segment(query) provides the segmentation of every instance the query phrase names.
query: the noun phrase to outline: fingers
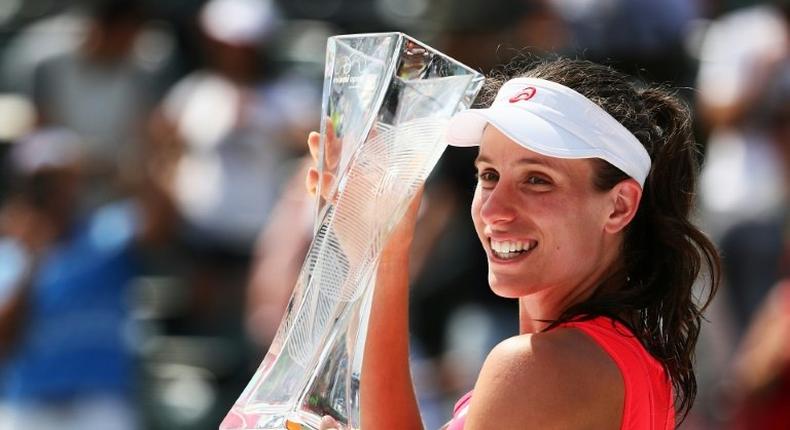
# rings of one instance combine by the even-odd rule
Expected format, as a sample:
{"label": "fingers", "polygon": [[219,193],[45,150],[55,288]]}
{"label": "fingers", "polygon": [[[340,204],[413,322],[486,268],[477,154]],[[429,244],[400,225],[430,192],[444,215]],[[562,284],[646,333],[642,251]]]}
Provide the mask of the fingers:
{"label": "fingers", "polygon": [[321,135],[317,132],[314,131],[309,133],[308,138],[308,145],[310,153],[314,163],[317,164],[319,154],[320,136]]}
{"label": "fingers", "polygon": [[[326,136],[324,152],[324,169],[336,169],[340,154],[342,148],[340,140],[336,136],[333,123],[328,117],[325,121],[326,126]],[[315,165],[319,165],[321,134],[314,131],[309,133],[308,138],[308,148]]]}
{"label": "fingers", "polygon": [[333,186],[335,178],[335,174],[324,172],[321,176],[320,192],[323,198],[328,199],[332,193]]}
{"label": "fingers", "polygon": [[306,176],[306,180],[305,185],[308,192],[311,196],[315,196],[317,191],[317,187],[319,178],[319,173],[315,167],[310,167]]}
{"label": "fingers", "polygon": [[336,137],[334,128],[334,124],[331,118],[327,117],[326,120],[326,132],[329,139],[330,140],[334,140]]}
{"label": "fingers", "polygon": [[335,177],[333,174],[329,173],[320,174],[316,167],[310,167],[305,178],[305,186],[307,191],[311,196],[315,196],[318,190],[319,180],[320,178],[321,193],[323,197],[328,199],[332,189],[332,185]]}
{"label": "fingers", "polygon": [[335,133],[333,121],[327,117],[326,124],[326,133],[327,139],[325,145],[325,152],[324,156],[326,165],[325,168],[330,169],[335,169],[339,160],[342,147],[342,143]]}

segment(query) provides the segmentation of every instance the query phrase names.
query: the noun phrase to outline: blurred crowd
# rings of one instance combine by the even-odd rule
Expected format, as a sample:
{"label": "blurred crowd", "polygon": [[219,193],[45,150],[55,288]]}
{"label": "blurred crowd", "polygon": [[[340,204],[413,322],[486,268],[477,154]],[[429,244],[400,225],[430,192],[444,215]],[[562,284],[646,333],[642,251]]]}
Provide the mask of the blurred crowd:
{"label": "blurred crowd", "polygon": [[[403,31],[486,73],[511,60],[559,54],[605,62],[644,81],[661,82],[675,89],[693,106],[702,159],[698,221],[723,251],[726,275],[722,289],[707,313],[697,357],[699,395],[684,429],[790,429],[790,90],[790,0],[199,0],[0,0],[0,430],[23,428],[106,429],[215,429],[251,377],[275,334],[311,239],[314,207],[303,186],[307,132],[318,129],[326,37],[343,33]],[[454,399],[470,389],[486,352],[499,340],[517,333],[516,303],[494,297],[487,287],[485,259],[467,213],[474,185],[471,150],[450,148],[429,180],[415,244],[412,290],[413,370],[427,428],[439,428],[449,417]]]}

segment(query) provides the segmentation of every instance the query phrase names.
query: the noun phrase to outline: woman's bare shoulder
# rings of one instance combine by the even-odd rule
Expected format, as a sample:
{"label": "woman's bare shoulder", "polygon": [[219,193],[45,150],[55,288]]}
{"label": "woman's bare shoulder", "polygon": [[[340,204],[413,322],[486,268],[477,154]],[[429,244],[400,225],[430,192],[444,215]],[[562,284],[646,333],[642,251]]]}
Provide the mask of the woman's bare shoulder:
{"label": "woman's bare shoulder", "polygon": [[466,421],[466,429],[500,428],[539,429],[563,428],[586,429],[619,428],[622,412],[624,393],[622,377],[614,361],[588,336],[576,329],[561,328],[544,333],[520,335],[505,340],[495,347],[486,359],[475,387],[474,395]]}

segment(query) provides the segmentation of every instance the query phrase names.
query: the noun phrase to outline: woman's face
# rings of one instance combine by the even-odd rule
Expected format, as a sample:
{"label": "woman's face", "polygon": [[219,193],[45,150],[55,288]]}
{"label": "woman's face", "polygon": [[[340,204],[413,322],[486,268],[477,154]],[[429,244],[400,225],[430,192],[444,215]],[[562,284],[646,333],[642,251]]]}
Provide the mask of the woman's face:
{"label": "woman's face", "polygon": [[489,282],[493,291],[500,296],[513,298],[521,297],[551,288],[562,294],[584,285],[594,285],[605,275],[613,263],[618,251],[612,248],[618,244],[607,231],[607,224],[615,204],[610,191],[597,191],[593,185],[594,163],[588,159],[562,159],[544,156],[518,145],[490,125],[485,129],[476,166],[478,181],[471,209],[476,230],[487,255],[489,267]]}

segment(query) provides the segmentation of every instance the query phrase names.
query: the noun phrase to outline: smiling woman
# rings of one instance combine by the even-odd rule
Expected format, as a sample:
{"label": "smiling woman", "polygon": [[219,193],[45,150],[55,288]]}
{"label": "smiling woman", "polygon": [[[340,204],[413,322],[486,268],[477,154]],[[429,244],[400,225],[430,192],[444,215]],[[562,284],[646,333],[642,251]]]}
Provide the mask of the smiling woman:
{"label": "smiling woman", "polygon": [[[490,287],[499,296],[514,298],[540,293],[550,295],[552,305],[564,310],[568,303],[592,294],[599,281],[613,268],[619,253],[619,236],[609,232],[622,230],[635,213],[641,192],[635,180],[624,181],[615,192],[598,192],[593,185],[594,164],[590,159],[568,160],[544,156],[515,143],[496,128],[486,126],[476,164],[478,170],[479,182],[472,205],[472,215],[479,238],[488,254]],[[522,331],[533,331],[533,318],[521,320]],[[561,261],[576,262],[572,265],[556,264]],[[556,313],[542,309],[540,313]],[[520,251],[514,245],[523,244]]]}
{"label": "smiling woman", "polygon": [[[610,68],[583,61],[562,59],[545,62],[507,78],[491,78],[491,106],[459,113],[450,123],[446,137],[452,146],[480,146],[475,164],[478,182],[471,209],[475,229],[488,258],[490,287],[497,295],[519,299],[520,334],[502,342],[489,354],[472,392],[458,402],[453,418],[446,428],[467,430],[496,428],[541,429],[671,429],[681,421],[693,403],[696,387],[692,364],[702,311],[718,287],[719,257],[711,242],[689,221],[697,169],[697,149],[691,135],[688,110],[671,94],[661,89],[643,88]],[[408,254],[418,200],[390,240],[380,263],[362,372],[362,427],[422,429],[408,368]],[[700,274],[710,289],[700,304],[694,301],[691,288]]]}

